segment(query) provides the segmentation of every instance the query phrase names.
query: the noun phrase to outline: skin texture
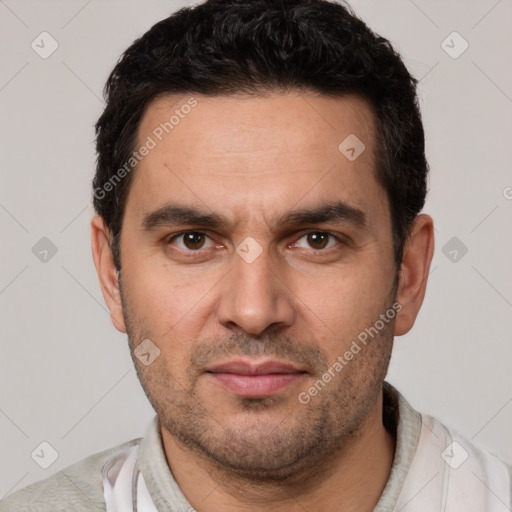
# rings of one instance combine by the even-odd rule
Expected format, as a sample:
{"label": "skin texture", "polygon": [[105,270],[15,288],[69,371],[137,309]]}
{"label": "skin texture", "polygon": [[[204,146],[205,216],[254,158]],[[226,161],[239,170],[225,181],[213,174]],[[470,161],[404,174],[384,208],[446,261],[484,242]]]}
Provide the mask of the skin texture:
{"label": "skin texture", "polygon": [[[108,243],[109,234],[100,217],[92,219],[93,254],[103,292],[116,328],[128,334],[131,351],[148,338],[161,352],[148,367],[133,357],[141,384],[159,416],[168,464],[185,495],[197,511],[373,510],[389,476],[396,441],[382,424],[382,384],[386,374],[394,336],[404,334],[411,328],[422,303],[433,250],[433,222],[427,214],[418,216],[406,245],[400,271],[394,267],[390,213],[386,194],[375,178],[373,113],[365,101],[356,97],[329,98],[309,92],[274,93],[260,97],[239,96],[197,97],[198,105],[138,163],[127,201],[121,236],[121,278],[117,275]],[[285,361],[303,372],[293,383],[267,397],[247,398],[224,388],[208,371],[214,365],[236,358],[253,363],[271,360]],[[398,302],[401,311],[305,405],[298,400],[350,347],[353,340]],[[341,202],[363,213],[364,224],[351,218],[295,223],[283,222],[283,216],[297,209],[312,209]],[[144,115],[138,133],[139,146],[190,97],[170,96],[152,101]],[[225,224],[207,227],[183,219],[173,224],[151,214],[171,203],[223,216]],[[352,133],[365,143],[365,151],[353,162],[338,150],[339,144]],[[189,240],[177,234],[199,230],[205,233]],[[258,256],[251,263],[240,255]]]}

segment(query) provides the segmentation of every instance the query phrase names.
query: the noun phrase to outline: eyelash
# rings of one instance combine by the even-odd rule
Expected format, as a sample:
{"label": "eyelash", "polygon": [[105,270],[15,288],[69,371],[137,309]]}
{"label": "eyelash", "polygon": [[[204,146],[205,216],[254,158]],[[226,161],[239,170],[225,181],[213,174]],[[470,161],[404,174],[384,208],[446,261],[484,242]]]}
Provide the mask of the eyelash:
{"label": "eyelash", "polygon": [[[293,243],[295,244],[303,238],[311,234],[321,234],[326,235],[335,240],[339,244],[344,245],[345,243],[342,238],[328,231],[316,230],[311,230],[301,234],[301,236]],[[188,230],[177,233],[166,239],[165,244],[171,246],[173,241],[187,234],[199,234],[211,239],[207,232],[199,230]],[[175,249],[193,258],[195,254],[199,254],[205,250],[201,248],[196,250],[186,250],[179,248]],[[330,252],[330,250],[336,248],[335,247],[329,247],[325,249],[309,249],[310,252],[320,254]]]}
{"label": "eyelash", "polygon": [[[179,233],[175,234],[170,237],[169,236],[166,240],[166,245],[172,245],[173,240],[180,238],[187,234],[199,234],[210,239],[212,238],[205,232],[200,230],[186,230],[188,231],[183,231]],[[191,254],[196,253],[200,253],[202,248],[194,251],[195,250],[186,250],[178,248],[176,249],[182,252]]]}

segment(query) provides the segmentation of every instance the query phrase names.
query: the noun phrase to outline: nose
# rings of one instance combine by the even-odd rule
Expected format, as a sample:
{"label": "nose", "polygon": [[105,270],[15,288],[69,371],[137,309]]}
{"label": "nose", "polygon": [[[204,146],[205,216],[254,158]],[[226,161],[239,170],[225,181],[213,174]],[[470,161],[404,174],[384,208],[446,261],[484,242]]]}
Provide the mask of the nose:
{"label": "nose", "polygon": [[286,285],[283,272],[279,272],[279,261],[272,262],[267,250],[263,251],[254,261],[247,260],[237,254],[233,255],[233,267],[223,282],[223,287],[217,310],[219,322],[228,329],[240,329],[254,336],[261,335],[265,330],[293,325],[295,315],[295,309],[292,299],[293,295],[291,291]]}

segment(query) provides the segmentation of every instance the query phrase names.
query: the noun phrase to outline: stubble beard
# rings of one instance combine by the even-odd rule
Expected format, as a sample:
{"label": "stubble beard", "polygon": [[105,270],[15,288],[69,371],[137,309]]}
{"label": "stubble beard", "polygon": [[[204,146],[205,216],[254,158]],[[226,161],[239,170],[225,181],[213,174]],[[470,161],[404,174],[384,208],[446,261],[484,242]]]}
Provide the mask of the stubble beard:
{"label": "stubble beard", "polygon": [[[348,449],[363,424],[368,412],[381,396],[383,382],[387,372],[393,341],[394,320],[388,323],[307,405],[300,404],[297,397],[292,396],[296,403],[290,414],[284,415],[278,410],[282,403],[271,398],[252,399],[239,398],[240,411],[248,414],[243,428],[230,425],[229,419],[215,417],[215,404],[205,405],[196,391],[200,365],[226,355],[267,355],[294,362],[307,363],[310,369],[311,384],[321,377],[332,363],[321,350],[300,344],[288,337],[276,333],[255,339],[238,332],[226,339],[196,343],[184,381],[179,383],[170,358],[163,354],[147,368],[134,355],[134,349],[144,338],[152,339],[150,331],[130,308],[130,301],[121,290],[125,320],[131,353],[140,383],[157,414],[160,423],[182,447],[199,457],[202,462],[229,477],[263,484],[274,483],[295,485],[299,481],[313,481],[312,474],[317,477],[329,471],[330,462]],[[267,418],[275,409],[277,421],[260,421],[262,414]]]}

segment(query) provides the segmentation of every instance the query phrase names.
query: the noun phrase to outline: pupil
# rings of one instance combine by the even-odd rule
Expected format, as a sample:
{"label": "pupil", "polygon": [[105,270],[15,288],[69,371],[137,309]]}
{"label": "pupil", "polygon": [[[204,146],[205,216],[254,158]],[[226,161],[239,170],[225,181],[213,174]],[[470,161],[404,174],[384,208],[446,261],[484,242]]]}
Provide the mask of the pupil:
{"label": "pupil", "polygon": [[327,237],[325,233],[310,233],[308,236],[308,242],[313,246],[316,248],[324,248],[327,244]]}
{"label": "pupil", "polygon": [[189,233],[185,235],[185,244],[188,248],[195,249],[200,248],[203,244],[203,235],[199,233]]}

